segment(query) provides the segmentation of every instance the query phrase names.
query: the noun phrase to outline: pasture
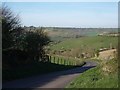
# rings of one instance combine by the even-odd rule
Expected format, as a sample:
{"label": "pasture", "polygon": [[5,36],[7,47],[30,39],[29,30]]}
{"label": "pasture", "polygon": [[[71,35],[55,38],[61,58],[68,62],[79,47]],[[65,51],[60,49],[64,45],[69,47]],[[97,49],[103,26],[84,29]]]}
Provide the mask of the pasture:
{"label": "pasture", "polygon": [[118,37],[114,37],[102,36],[92,36],[87,37],[75,38],[68,39],[56,44],[51,45],[50,48],[50,53],[53,54],[61,55],[69,57],[79,57],[77,58],[81,57],[81,54],[84,53],[88,53],[89,58],[90,57],[94,57],[96,55],[94,54],[98,52],[98,50],[100,50],[102,48],[108,48],[106,49],[117,48],[118,46]]}
{"label": "pasture", "polygon": [[100,49],[102,47],[104,47],[109,48],[110,44],[114,47],[116,47],[118,43],[118,37],[114,37],[100,36],[94,36],[92,37],[83,37],[75,39],[76,38],[66,40],[62,42],[61,42],[58,44],[51,46],[51,49],[54,50],[66,49],[70,49],[81,48],[82,49],[87,48],[91,47],[89,48]]}

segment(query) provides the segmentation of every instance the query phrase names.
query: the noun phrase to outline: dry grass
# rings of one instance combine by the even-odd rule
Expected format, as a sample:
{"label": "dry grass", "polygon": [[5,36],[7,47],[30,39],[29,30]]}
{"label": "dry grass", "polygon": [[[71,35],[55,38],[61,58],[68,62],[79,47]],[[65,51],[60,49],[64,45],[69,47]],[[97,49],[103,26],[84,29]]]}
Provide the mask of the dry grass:
{"label": "dry grass", "polygon": [[108,50],[99,52],[99,57],[98,58],[102,60],[107,60],[112,59],[116,57],[117,50],[115,49],[110,49],[112,50]]}
{"label": "dry grass", "polygon": [[118,60],[116,59],[112,59],[107,61],[102,61],[100,65],[101,65],[101,71],[102,71],[104,75],[110,75],[108,74],[118,73]]}

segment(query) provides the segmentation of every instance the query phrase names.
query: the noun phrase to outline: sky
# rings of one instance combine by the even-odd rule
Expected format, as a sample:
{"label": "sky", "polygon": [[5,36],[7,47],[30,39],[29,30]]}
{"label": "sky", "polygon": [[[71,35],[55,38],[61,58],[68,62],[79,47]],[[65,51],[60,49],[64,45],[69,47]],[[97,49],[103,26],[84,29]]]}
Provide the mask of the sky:
{"label": "sky", "polygon": [[32,26],[55,27],[73,27],[90,28],[100,28],[98,27],[105,28],[113,28],[118,27],[118,3],[116,2],[7,2],[6,5],[11,8],[11,10],[15,13],[19,14],[22,25],[28,26]]}

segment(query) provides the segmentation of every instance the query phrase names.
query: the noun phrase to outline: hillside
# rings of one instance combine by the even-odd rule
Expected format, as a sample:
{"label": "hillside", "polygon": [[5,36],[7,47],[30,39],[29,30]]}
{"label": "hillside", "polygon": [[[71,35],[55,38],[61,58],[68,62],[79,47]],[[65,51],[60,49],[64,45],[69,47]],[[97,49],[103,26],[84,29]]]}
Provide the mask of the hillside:
{"label": "hillside", "polygon": [[54,44],[50,46],[50,48],[51,52],[55,54],[59,54],[67,56],[79,57],[81,55],[79,54],[86,53],[90,53],[92,55],[100,49],[103,48],[108,48],[112,47],[113,48],[117,48],[118,40],[118,38],[116,37],[98,36],[94,36],[92,37],[88,37],[74,38],[66,40],[63,41],[57,44]]}
{"label": "hillside", "polygon": [[86,47],[90,47],[96,49],[101,49],[99,48],[104,47],[108,48],[110,45],[111,44],[112,44],[114,48],[117,44],[118,39],[117,41],[118,38],[116,37],[110,37],[102,36],[104,37],[99,36],[95,36],[93,37],[83,37],[75,39],[73,38],[74,39],[69,39],[59,43],[55,45],[51,46],[51,49],[55,50],[59,50],[63,48],[62,47],[65,49],[66,49],[81,48],[79,47],[83,48]]}

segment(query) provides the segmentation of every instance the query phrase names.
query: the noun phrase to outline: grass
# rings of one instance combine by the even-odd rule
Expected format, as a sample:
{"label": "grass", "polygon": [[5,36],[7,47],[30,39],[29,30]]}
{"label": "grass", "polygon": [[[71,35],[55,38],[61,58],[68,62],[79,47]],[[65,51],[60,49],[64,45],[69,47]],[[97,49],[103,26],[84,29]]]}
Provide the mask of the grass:
{"label": "grass", "polygon": [[[110,60],[110,61],[106,63],[107,64],[101,66],[101,65],[92,69],[89,70],[83,73],[74,80],[68,85],[67,84],[66,88],[118,88],[118,77],[117,68],[117,64],[115,60]],[[115,70],[110,70],[110,72],[103,71],[102,68],[105,66],[111,66],[112,64],[112,68]]]}
{"label": "grass", "polygon": [[98,66],[97,68],[92,68],[94,69],[89,70],[82,74],[78,77],[65,88],[117,88],[118,86],[118,80],[117,76],[118,78],[117,74],[111,74],[108,76],[103,76],[99,70]]}
{"label": "grass", "polygon": [[94,36],[92,37],[87,37],[75,38],[63,41],[64,42],[61,42],[58,44],[51,46],[51,50],[60,50],[63,46],[65,50],[66,48],[66,50],[69,49],[79,48],[83,49],[87,48],[86,49],[90,47],[90,48],[97,49],[97,50],[101,48],[102,47],[106,47],[107,49],[110,45],[111,43],[115,48],[117,45],[118,40],[117,37],[113,37],[101,36]]}

